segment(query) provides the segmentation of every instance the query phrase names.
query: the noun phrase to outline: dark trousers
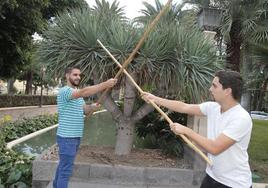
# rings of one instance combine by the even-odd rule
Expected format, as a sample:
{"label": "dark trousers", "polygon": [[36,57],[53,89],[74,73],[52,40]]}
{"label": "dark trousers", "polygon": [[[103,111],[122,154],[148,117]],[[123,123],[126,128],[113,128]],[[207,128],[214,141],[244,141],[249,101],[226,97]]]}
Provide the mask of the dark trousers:
{"label": "dark trousers", "polygon": [[[220,183],[215,180],[208,175],[206,175],[206,176],[202,182],[202,183],[200,188],[230,188],[230,187]],[[252,188],[252,187],[253,186],[249,187]]]}
{"label": "dark trousers", "polygon": [[201,187],[199,188],[231,188],[227,186],[218,182],[212,178],[208,175],[206,175],[202,182]]}

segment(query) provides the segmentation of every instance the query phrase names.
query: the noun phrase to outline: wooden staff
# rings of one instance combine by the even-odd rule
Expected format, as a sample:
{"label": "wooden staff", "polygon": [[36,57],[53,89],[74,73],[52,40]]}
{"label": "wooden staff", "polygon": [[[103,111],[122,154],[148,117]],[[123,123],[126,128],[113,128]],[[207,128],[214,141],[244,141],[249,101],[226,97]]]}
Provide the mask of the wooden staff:
{"label": "wooden staff", "polygon": [[[106,48],[100,41],[101,40],[97,40],[97,41],[101,46],[108,54],[112,59],[118,66],[119,67],[123,70],[124,74],[128,77],[133,84],[138,90],[142,95],[144,92],[138,85],[135,81],[131,76],[123,67]],[[210,165],[212,165],[212,163],[205,154],[190,141],[187,137],[182,134],[178,135],[195,151]],[[173,123],[173,122],[155,103],[151,100],[149,100],[150,104],[164,117],[169,124],[169,125]]]}
{"label": "wooden staff", "polygon": [[[122,67],[117,73],[114,78],[118,78],[122,72],[128,65],[133,59],[135,55],[142,45],[149,34],[160,18],[164,13],[166,10],[170,5],[172,1],[173,0],[168,0],[168,1],[161,11],[159,13],[155,18],[149,25],[148,27],[145,31],[141,38],[137,44],[135,48],[129,56],[122,65]],[[97,101],[98,104],[102,103],[103,100],[105,96],[110,89],[111,88],[107,88],[102,94],[98,100]],[[90,111],[90,113],[86,116],[90,116],[93,112],[94,111]]]}

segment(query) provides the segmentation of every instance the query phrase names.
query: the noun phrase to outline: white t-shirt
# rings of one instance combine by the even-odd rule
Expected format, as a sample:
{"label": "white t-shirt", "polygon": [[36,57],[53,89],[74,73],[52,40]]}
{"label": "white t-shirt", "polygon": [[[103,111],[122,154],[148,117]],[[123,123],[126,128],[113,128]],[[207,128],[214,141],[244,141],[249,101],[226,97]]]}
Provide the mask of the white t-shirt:
{"label": "white t-shirt", "polygon": [[213,165],[211,166],[207,165],[206,172],[207,174],[217,181],[225,185],[235,188],[249,188],[252,184],[252,177],[248,161],[248,155],[247,151],[250,139],[252,127],[252,120],[250,116],[246,110],[238,104],[227,111],[221,114],[221,107],[218,103],[214,102],[206,102],[199,105],[202,113],[207,116],[207,137],[210,139],[215,139],[222,133],[237,142],[223,152],[217,155],[208,154],[209,159],[212,161]]}

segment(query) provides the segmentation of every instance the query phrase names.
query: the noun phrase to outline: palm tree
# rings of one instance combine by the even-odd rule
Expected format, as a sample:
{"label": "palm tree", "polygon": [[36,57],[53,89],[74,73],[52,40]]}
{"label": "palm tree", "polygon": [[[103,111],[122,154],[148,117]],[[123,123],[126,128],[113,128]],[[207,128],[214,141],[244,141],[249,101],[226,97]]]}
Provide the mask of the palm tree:
{"label": "palm tree", "polygon": [[[163,95],[172,93],[180,97],[185,100],[198,102],[207,97],[207,88],[214,73],[217,68],[217,57],[213,46],[209,41],[205,39],[202,33],[194,28],[190,30],[182,25],[177,24],[175,19],[173,23],[161,22],[158,26],[151,34],[134,59],[127,69],[137,83],[143,88],[147,88],[152,92]],[[126,19],[119,16],[111,16],[105,17],[103,13],[93,8],[90,10],[76,10],[60,15],[56,20],[55,24],[51,26],[45,34],[46,38],[43,42],[39,50],[40,60],[48,65],[49,70],[55,75],[59,76],[63,74],[64,68],[70,65],[79,65],[86,76],[82,81],[85,85],[90,79],[97,83],[108,78],[114,77],[118,69],[103,49],[96,44],[98,38],[104,43],[119,62],[123,62],[131,52],[138,40],[145,27],[136,28]],[[109,93],[104,101],[104,105],[118,123],[116,128],[117,132],[117,136],[115,150],[116,154],[122,155],[127,154],[131,151],[136,123],[153,110],[152,106],[146,103],[138,107],[135,102],[137,98],[137,92],[129,80],[122,74],[119,84],[124,91],[123,104],[122,110],[115,103]],[[116,12],[111,7],[105,11]]]}
{"label": "palm tree", "polygon": [[251,92],[251,96],[252,94],[253,98],[251,101],[251,109],[258,110],[262,110],[268,107],[268,102],[266,98],[265,100],[265,97],[268,93],[267,94],[268,82],[268,41],[256,44],[251,44],[251,54],[253,54],[252,58],[254,59],[254,63],[252,65],[250,73],[248,75],[249,78],[248,87]]}
{"label": "palm tree", "polygon": [[227,68],[234,70],[239,72],[241,63],[241,49],[243,50],[247,48],[248,44],[253,42],[257,43],[261,40],[268,40],[267,14],[267,8],[268,0],[258,0],[254,1],[248,0],[191,0],[185,0],[184,3],[189,3],[197,5],[199,8],[209,7],[218,8],[224,10],[221,24],[219,29],[220,35],[222,35],[226,44],[226,58]]}
{"label": "palm tree", "polygon": [[[229,68],[234,69],[232,70],[240,71],[240,57],[241,49],[246,51],[246,53],[250,51],[246,48],[248,48],[251,41],[257,43],[261,40],[268,40],[268,29],[267,24],[262,16],[267,13],[264,6],[266,2],[262,0],[252,1],[232,0],[225,8],[226,10],[224,14],[223,23],[221,29],[223,35],[227,43],[227,64],[229,64]],[[267,23],[267,17],[266,20]]]}
{"label": "palm tree", "polygon": [[[268,25],[267,18],[268,0],[258,0],[254,1],[246,0],[204,0],[194,1],[190,0],[186,2],[197,3],[201,8],[205,6],[219,8],[224,10],[222,20],[219,31],[219,35],[222,36],[226,44],[226,68],[234,70],[240,72],[242,67],[242,72],[247,86],[250,81],[248,75],[250,74],[253,62],[255,60],[251,51],[251,44],[253,43],[257,44],[268,40]],[[245,89],[242,98],[241,102],[242,106],[249,110],[250,110],[250,92]]]}
{"label": "palm tree", "polygon": [[[152,5],[145,1],[144,0],[143,4],[145,7],[145,9],[142,9],[141,12],[143,15],[136,17],[134,20],[139,23],[146,24],[154,19],[157,15],[163,8],[164,6],[159,0],[155,0],[155,6]],[[165,13],[161,19],[162,20],[163,20],[170,23],[176,21],[178,21],[182,16],[183,12],[181,9],[183,8],[184,4],[184,3],[182,4],[175,4]]]}

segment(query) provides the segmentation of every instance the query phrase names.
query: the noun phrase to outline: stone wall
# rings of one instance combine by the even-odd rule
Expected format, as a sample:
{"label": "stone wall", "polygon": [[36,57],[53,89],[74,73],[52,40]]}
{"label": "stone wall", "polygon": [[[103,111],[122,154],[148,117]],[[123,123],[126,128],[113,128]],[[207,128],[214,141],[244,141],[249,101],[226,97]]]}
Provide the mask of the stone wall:
{"label": "stone wall", "polygon": [[[203,158],[187,145],[185,143],[184,152],[184,158],[190,161],[193,166],[194,173],[193,176],[193,185],[195,185],[199,186],[201,183],[205,175],[206,162]],[[188,116],[187,121],[187,127],[191,128],[192,129],[199,134],[205,136],[206,138],[207,134],[207,118],[202,116]]]}

